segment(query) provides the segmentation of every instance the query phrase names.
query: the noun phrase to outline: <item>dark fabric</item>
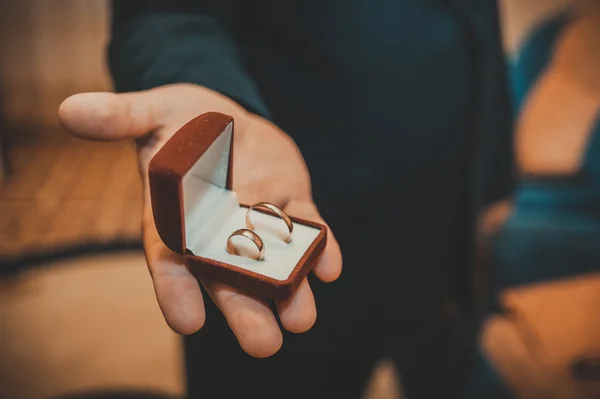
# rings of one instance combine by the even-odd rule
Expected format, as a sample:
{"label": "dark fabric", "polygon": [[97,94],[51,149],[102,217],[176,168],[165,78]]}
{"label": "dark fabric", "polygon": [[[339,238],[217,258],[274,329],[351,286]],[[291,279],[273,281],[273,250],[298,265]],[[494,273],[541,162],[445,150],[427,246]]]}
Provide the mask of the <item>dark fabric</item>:
{"label": "dark fabric", "polygon": [[233,2],[228,0],[176,1],[126,1],[113,2],[112,35],[108,54],[109,64],[117,91],[136,91],[172,83],[193,83],[203,85],[229,96],[250,110],[266,117],[268,113],[255,84],[247,74],[239,57],[236,43],[232,35],[233,24],[232,13]]}
{"label": "dark fabric", "polygon": [[345,268],[340,281],[330,285],[313,282],[320,320],[310,333],[287,337],[281,355],[266,361],[239,360],[237,344],[211,304],[206,328],[187,340],[188,378],[192,395],[200,395],[226,370],[209,366],[226,358],[237,364],[228,375],[241,378],[260,375],[261,364],[291,378],[297,362],[335,363],[353,377],[351,358],[356,360],[358,370],[380,355],[394,356],[414,398],[425,397],[433,388],[445,391],[445,398],[459,395],[465,372],[465,361],[474,341],[475,324],[470,314],[472,295],[472,241],[477,212],[482,205],[509,194],[512,182],[511,119],[504,61],[500,44],[496,3],[491,0],[346,0],[287,2],[271,0],[235,1],[115,1],[109,64],[118,90],[136,90],[179,81],[201,84],[228,95],[252,111],[268,117],[293,137],[305,156],[313,179],[314,197],[320,211],[336,233],[344,254]]}
{"label": "dark fabric", "polygon": [[473,382],[470,386],[467,394],[464,398],[471,399],[516,399],[516,396],[511,392],[485,354],[478,350],[476,353],[476,360],[473,367],[474,371],[472,377]]}

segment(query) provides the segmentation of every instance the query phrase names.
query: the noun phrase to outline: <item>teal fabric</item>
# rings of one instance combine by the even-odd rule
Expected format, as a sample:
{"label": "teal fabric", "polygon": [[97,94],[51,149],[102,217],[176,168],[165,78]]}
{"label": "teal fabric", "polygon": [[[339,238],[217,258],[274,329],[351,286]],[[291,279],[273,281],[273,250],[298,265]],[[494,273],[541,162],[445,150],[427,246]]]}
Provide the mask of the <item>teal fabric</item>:
{"label": "teal fabric", "polygon": [[[530,176],[521,180],[517,186],[514,195],[514,211],[496,236],[492,239],[492,272],[490,298],[490,312],[503,312],[498,300],[501,292],[507,288],[533,284],[556,279],[571,278],[600,270],[600,252],[597,244],[600,238],[600,123],[597,123],[587,147],[583,166],[580,172],[572,176],[557,178],[548,177],[538,178]],[[570,17],[566,13],[545,21],[533,30],[523,44],[514,60],[510,64],[510,78],[514,113],[520,112],[531,89],[549,63],[557,38]],[[468,398],[506,398],[512,397],[494,367],[483,354],[478,352]]]}
{"label": "teal fabric", "polygon": [[537,79],[549,62],[556,39],[569,17],[568,13],[563,13],[556,17],[544,20],[539,26],[534,28],[524,42],[518,52],[516,58],[509,63],[509,68],[510,84],[514,109],[520,110],[523,102],[532,85]]}
{"label": "teal fabric", "polygon": [[[520,182],[515,191],[515,211],[495,239],[494,250],[494,294],[505,288],[578,275],[600,270],[600,252],[596,250],[600,232],[600,115],[588,142],[581,169],[574,175],[557,178],[528,176]],[[521,109],[523,102],[536,81],[548,65],[558,36],[570,18],[568,12],[546,21],[533,31],[524,43],[520,52],[510,67],[514,108]]]}

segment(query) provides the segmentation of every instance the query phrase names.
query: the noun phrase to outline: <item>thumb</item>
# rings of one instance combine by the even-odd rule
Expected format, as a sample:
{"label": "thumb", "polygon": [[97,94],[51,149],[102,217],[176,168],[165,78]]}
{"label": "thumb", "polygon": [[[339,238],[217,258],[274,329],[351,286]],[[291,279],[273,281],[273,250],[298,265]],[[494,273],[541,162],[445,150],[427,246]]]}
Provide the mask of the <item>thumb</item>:
{"label": "thumb", "polygon": [[164,120],[167,109],[161,105],[160,97],[151,90],[142,92],[118,94],[108,92],[86,93],[78,94],[68,97],[61,105],[58,112],[60,121],[63,127],[72,134],[81,138],[91,140],[108,141],[139,137],[159,128]]}
{"label": "thumb", "polygon": [[[326,247],[317,264],[314,269],[315,275],[321,280],[325,282],[331,282],[337,279],[341,273],[342,269],[342,257],[340,247],[331,230],[328,227],[328,234]],[[284,211],[292,216],[325,224],[317,209],[315,204],[311,200],[297,199],[292,199],[285,206]]]}

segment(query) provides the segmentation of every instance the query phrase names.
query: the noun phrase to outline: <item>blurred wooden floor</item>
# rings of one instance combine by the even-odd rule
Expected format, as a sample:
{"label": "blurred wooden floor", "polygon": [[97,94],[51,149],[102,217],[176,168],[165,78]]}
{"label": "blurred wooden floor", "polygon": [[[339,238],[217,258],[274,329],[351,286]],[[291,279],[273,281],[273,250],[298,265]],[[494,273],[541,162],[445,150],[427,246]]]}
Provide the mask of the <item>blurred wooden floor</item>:
{"label": "blurred wooden floor", "polygon": [[43,139],[36,137],[9,142],[7,153],[10,170],[0,191],[0,263],[0,270],[33,259],[72,252],[80,248],[107,247],[140,243],[141,197],[141,184],[132,143],[93,143],[72,138],[58,132]]}
{"label": "blurred wooden floor", "polygon": [[53,399],[64,395],[105,390],[130,390],[165,393],[179,397],[184,393],[181,339],[167,327],[155,299],[151,282],[142,252],[124,253],[82,257],[67,261],[50,263],[22,274],[0,280],[0,397],[8,399]]}

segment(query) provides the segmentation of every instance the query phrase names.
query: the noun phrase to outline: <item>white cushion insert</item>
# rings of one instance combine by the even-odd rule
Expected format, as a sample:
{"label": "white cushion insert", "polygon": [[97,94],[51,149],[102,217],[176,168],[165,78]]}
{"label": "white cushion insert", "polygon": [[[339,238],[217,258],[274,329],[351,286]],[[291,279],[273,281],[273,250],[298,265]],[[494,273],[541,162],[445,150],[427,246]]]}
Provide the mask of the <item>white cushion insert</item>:
{"label": "white cushion insert", "polygon": [[[205,235],[206,242],[200,242],[190,249],[195,255],[234,265],[243,269],[258,273],[271,278],[282,281],[287,279],[301,258],[320,233],[319,229],[295,223],[291,242],[287,245],[281,237],[287,231],[287,226],[277,217],[253,211],[252,219],[256,226],[273,226],[268,229],[256,227],[255,232],[262,238],[265,245],[265,252],[264,259],[260,261],[252,259],[248,257],[229,254],[226,250],[227,239],[232,232],[241,228],[245,228],[245,220],[247,208],[239,206],[231,213],[229,218],[222,224],[211,231],[212,238]],[[236,243],[245,241],[254,249],[254,243],[244,238],[233,242]],[[278,229],[281,234],[274,234]]]}

